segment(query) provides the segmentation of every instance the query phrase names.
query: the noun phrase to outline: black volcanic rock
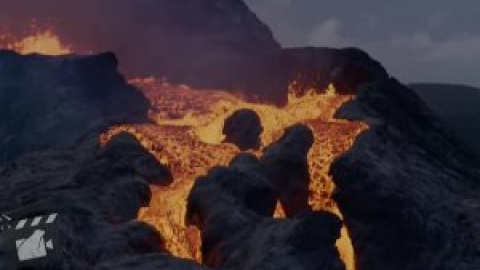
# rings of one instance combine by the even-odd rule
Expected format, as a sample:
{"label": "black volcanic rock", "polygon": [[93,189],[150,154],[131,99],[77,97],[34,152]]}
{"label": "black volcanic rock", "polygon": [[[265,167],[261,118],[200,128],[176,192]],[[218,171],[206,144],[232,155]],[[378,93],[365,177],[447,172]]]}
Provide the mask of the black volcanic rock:
{"label": "black volcanic rock", "polygon": [[276,189],[281,203],[286,215],[290,217],[295,215],[303,211],[307,211],[311,208],[308,203],[310,178],[308,160],[308,153],[314,141],[313,133],[308,126],[297,124],[286,129],[284,135],[277,141],[265,148],[261,161],[265,169],[267,177]]}
{"label": "black volcanic rock", "polygon": [[247,150],[252,149],[258,150],[260,146],[261,140],[260,136],[263,131],[263,128],[260,117],[258,115],[255,111],[248,109],[242,109],[237,111],[236,111],[229,117],[225,121],[223,131],[225,138],[224,142],[232,143],[236,145],[239,149],[243,151]]}
{"label": "black volcanic rock", "polygon": [[98,235],[93,245],[88,248],[95,252],[91,254],[95,256],[94,261],[108,261],[114,258],[118,259],[123,258],[139,256],[146,254],[150,254],[154,253],[166,255],[169,253],[165,247],[165,243],[160,233],[147,224],[135,221],[131,221],[111,226],[102,233]]}
{"label": "black volcanic rock", "polygon": [[[74,149],[54,150],[32,153],[22,157],[0,169],[0,213],[6,213],[15,219],[58,212],[59,231],[60,243],[56,243],[62,248],[62,260],[60,264],[51,269],[92,269],[100,264],[114,260],[126,260],[148,254],[159,256],[172,263],[179,261],[169,255],[164,245],[164,238],[151,226],[135,220],[141,207],[150,205],[151,192],[143,170],[139,170],[124,161],[130,158],[141,159],[149,159],[154,158],[137,142],[133,142],[131,137],[121,134],[110,143],[107,148],[101,149],[95,142],[78,146]],[[160,163],[158,171],[166,171]],[[169,181],[155,182],[166,185]],[[184,264],[194,264],[185,260]]]}
{"label": "black volcanic rock", "polygon": [[[340,236],[341,222],[335,215],[324,212],[305,212],[292,219],[271,219],[271,213],[260,211],[265,204],[270,204],[273,211],[276,202],[267,194],[275,194],[267,179],[257,176],[262,175],[262,166],[254,157],[247,155],[241,155],[233,160],[229,168],[219,167],[211,169],[207,175],[197,179],[188,198],[186,221],[190,224],[196,225],[201,231],[203,263],[217,269],[254,269],[258,270],[277,269],[330,269],[340,270],[345,269],[335,245],[336,241]],[[253,203],[249,203],[249,197],[253,197]]]}
{"label": "black volcanic rock", "polygon": [[340,258],[335,244],[340,235],[341,222],[335,215],[325,212],[312,212],[296,218],[280,220],[265,219],[261,222],[248,225],[234,237],[227,239],[221,253],[227,256],[226,261],[222,266],[227,269],[258,269],[262,270],[275,269],[306,269],[313,270],[317,269],[340,270],[346,269]]}
{"label": "black volcanic rock", "polygon": [[325,90],[331,82],[339,93],[346,94],[354,94],[359,86],[366,83],[384,80],[388,78],[388,74],[381,64],[376,61],[363,51],[357,48],[331,49],[333,48],[317,48],[309,47],[307,48],[293,48],[285,49],[268,54],[249,65],[245,72],[245,78],[242,79],[241,87],[247,93],[251,93],[261,100],[272,101],[278,104],[285,104],[287,100],[287,91],[291,82],[296,81],[297,90],[300,94],[311,89]]}
{"label": "black volcanic rock", "polygon": [[370,124],[370,129],[360,135],[351,149],[332,164],[331,171],[336,187],[334,198],[342,212],[356,252],[356,262],[359,269],[477,269],[480,265],[480,247],[478,246],[480,217],[478,210],[480,185],[480,172],[474,161],[470,157],[444,129],[442,125],[414,92],[392,79],[360,88],[356,98],[342,107],[337,113],[339,118],[362,120]]}
{"label": "black volcanic rock", "polygon": [[275,188],[269,181],[266,176],[264,168],[259,160],[254,155],[248,154],[240,154],[231,160],[229,167],[233,174],[229,177],[232,179],[239,178],[236,182],[232,182],[232,189],[236,198],[237,202],[246,208],[262,216],[271,216],[273,215],[278,198]]}
{"label": "black volcanic rock", "polygon": [[96,270],[206,270],[210,269],[191,261],[173,258],[169,256],[154,254],[147,254],[149,255],[144,255],[121,258],[122,259],[113,260],[103,263],[92,269]]}
{"label": "black volcanic rock", "polygon": [[[149,34],[144,31],[133,32],[129,39],[132,50],[127,53],[127,58],[122,57],[122,62],[129,63],[125,68],[127,72],[131,71],[145,75],[154,75],[164,76],[174,83],[182,83],[191,85],[197,88],[221,88],[234,89],[241,79],[237,74],[244,73],[244,67],[263,54],[281,49],[279,45],[266,25],[261,22],[242,0],[206,0],[202,1],[192,0],[179,1],[175,0],[141,0],[133,12],[141,12],[144,21],[148,22]],[[110,14],[110,7],[106,6],[105,12]],[[145,29],[145,25],[141,24],[139,29]],[[118,43],[124,45],[125,39]],[[152,9],[146,11],[147,6]]]}
{"label": "black volcanic rock", "polygon": [[151,184],[167,185],[173,183],[173,177],[169,169],[162,165],[154,156],[150,155],[146,149],[145,150],[135,137],[129,133],[123,132],[112,138],[102,149],[100,153],[101,156],[113,159],[125,165],[131,167],[141,176],[147,180]]}
{"label": "black volcanic rock", "polygon": [[211,218],[215,218],[216,213],[202,207],[207,201],[203,202],[203,195],[210,193],[214,189],[218,189],[219,196],[227,198],[234,204],[253,212],[261,216],[272,216],[274,212],[277,199],[275,188],[271,185],[269,181],[265,176],[263,171],[259,169],[261,165],[257,158],[248,154],[241,154],[231,161],[230,167],[217,167],[210,169],[207,176],[198,178],[195,186],[190,194],[187,213],[187,222],[200,226],[207,220]]}
{"label": "black volcanic rock", "polygon": [[124,79],[117,71],[117,59],[112,53],[106,53],[94,56],[73,56],[51,57],[36,55],[22,56],[10,51],[0,51],[0,165],[32,151],[71,147],[91,138],[97,138],[102,131],[113,124],[145,121],[149,101],[138,91],[126,83]]}

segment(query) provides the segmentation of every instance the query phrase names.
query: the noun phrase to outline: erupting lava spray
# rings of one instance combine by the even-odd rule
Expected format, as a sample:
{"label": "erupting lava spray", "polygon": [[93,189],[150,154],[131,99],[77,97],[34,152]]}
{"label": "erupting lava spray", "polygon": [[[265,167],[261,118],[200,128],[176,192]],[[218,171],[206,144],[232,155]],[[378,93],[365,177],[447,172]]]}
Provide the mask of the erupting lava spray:
{"label": "erupting lava spray", "polygon": [[35,53],[46,55],[62,55],[71,53],[71,48],[68,46],[62,43],[60,37],[56,35],[52,27],[48,27],[43,30],[37,27],[33,24],[31,27],[30,34],[27,34],[20,38],[15,38],[8,34],[8,30],[4,32],[4,34],[0,35],[0,48],[5,49],[13,50],[23,55]]}
{"label": "erupting lava spray", "polygon": [[17,51],[22,54],[26,54],[37,53],[47,55],[58,55],[67,54],[71,53],[70,48],[62,44],[59,38],[52,31],[48,30],[47,31],[38,33],[34,35],[26,37],[20,41],[9,44],[9,48]]}

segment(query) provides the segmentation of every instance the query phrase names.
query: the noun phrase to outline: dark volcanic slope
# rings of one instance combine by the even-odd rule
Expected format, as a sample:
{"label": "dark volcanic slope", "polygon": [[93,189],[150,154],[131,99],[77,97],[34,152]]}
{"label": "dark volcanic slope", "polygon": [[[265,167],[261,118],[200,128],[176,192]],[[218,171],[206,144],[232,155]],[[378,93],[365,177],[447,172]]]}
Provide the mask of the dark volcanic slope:
{"label": "dark volcanic slope", "polygon": [[125,79],[117,71],[117,60],[113,54],[107,53],[95,56],[79,56],[49,57],[37,55],[21,56],[9,51],[0,51],[0,165],[6,161],[11,160],[31,151],[50,149],[54,147],[67,147],[75,145],[85,139],[97,137],[101,130],[115,123],[144,121],[148,108],[148,100],[137,90],[126,84]]}
{"label": "dark volcanic slope", "polygon": [[[56,0],[46,0],[36,3],[26,0],[3,0],[0,4],[0,21],[12,22],[12,28],[19,32],[19,21],[30,22],[31,17],[40,21],[47,18],[56,18],[55,30],[66,44],[73,44],[73,50],[78,53],[113,51],[117,54],[121,64],[121,70],[130,77],[137,76],[150,76],[165,77],[173,83],[187,84],[195,88],[214,88],[244,92],[268,101],[285,102],[287,86],[292,79],[302,78],[303,83],[323,89],[329,82],[334,82],[341,91],[352,91],[360,83],[387,75],[382,67],[359,50],[352,49],[340,50],[321,48],[304,48],[282,49],[266,25],[258,19],[242,0],[144,0],[128,1],[106,0],[101,1],[93,0],[78,1],[72,14],[72,5],[68,2]],[[21,14],[14,14],[11,10],[22,10]]]}
{"label": "dark volcanic slope", "polygon": [[[29,154],[0,169],[0,212],[5,213],[18,209],[8,215],[16,220],[37,215],[26,214],[26,211],[18,212],[19,207],[34,207],[38,213],[45,215],[54,212],[58,212],[59,234],[59,242],[55,242],[55,246],[60,250],[62,261],[47,265],[37,265],[34,269],[73,269],[77,270],[98,269],[153,269],[166,270],[189,269],[206,269],[191,261],[176,259],[169,255],[165,248],[162,236],[152,227],[144,223],[135,221],[140,207],[149,205],[151,194],[148,184],[167,185],[172,182],[168,171],[147,152],[132,135],[120,134],[102,148],[95,144],[73,149],[53,150]],[[0,246],[0,262],[4,263],[14,258],[16,254],[5,254],[7,242],[1,241]]]}
{"label": "dark volcanic slope", "polygon": [[66,44],[73,44],[76,52],[80,53],[113,51],[118,55],[123,71],[130,76],[165,76],[174,82],[189,84],[199,87],[214,87],[233,86],[233,78],[238,82],[237,71],[260,56],[280,49],[280,45],[274,39],[270,29],[258,19],[242,0],[142,0],[128,1],[106,0],[84,0],[76,2],[73,12],[71,3],[57,0],[47,0],[36,3],[26,0],[3,0],[0,4],[0,20],[7,23],[12,21],[10,27],[19,32],[22,20],[27,28],[32,17],[40,21],[55,17],[55,30]]}
{"label": "dark volcanic slope", "polygon": [[444,131],[429,109],[413,91],[391,79],[360,88],[356,99],[344,105],[338,112],[338,117],[350,119],[360,119],[369,123],[370,129],[360,135],[351,150],[334,162],[330,169],[337,187],[335,198],[344,216],[351,235],[356,253],[358,266],[360,270],[401,269],[478,269],[480,265],[480,216],[479,207],[480,177],[479,170],[468,157]]}
{"label": "dark volcanic slope", "polygon": [[388,74],[381,64],[376,61],[363,51],[357,48],[349,48],[339,49],[306,47],[308,48],[290,48],[271,53],[251,64],[245,73],[245,77],[241,83],[242,88],[252,92],[261,99],[268,100],[272,100],[279,103],[284,103],[286,99],[286,95],[289,84],[295,80],[300,91],[310,89],[326,89],[330,83],[334,83],[336,88],[339,93],[344,93],[353,94],[358,86],[364,83],[381,80],[388,78]]}
{"label": "dark volcanic slope", "polygon": [[480,94],[480,89],[467,86],[444,84],[431,84],[423,83],[421,84],[411,84],[410,86],[443,121],[450,130],[455,134],[473,151],[480,157]]}

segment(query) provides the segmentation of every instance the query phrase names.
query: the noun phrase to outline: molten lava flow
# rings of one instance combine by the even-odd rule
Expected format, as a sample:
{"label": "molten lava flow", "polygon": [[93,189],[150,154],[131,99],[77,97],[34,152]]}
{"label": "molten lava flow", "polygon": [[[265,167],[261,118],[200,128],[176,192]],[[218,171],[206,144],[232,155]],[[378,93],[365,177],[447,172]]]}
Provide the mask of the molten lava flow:
{"label": "molten lava flow", "polygon": [[[14,41],[4,41],[5,44],[0,44],[0,47],[7,49],[13,50],[19,53],[24,55],[33,53],[37,53],[47,55],[62,55],[72,53],[69,47],[63,44],[58,36],[54,34],[52,30],[46,30],[44,31],[38,31],[31,35],[27,36],[20,40]],[[8,40],[5,37],[4,40]]]}
{"label": "molten lava flow", "polygon": [[[261,143],[266,146],[280,137],[286,127],[300,122],[309,125],[314,132],[315,142],[309,155],[311,182],[311,192],[310,203],[315,210],[328,210],[342,217],[339,209],[331,198],[334,185],[328,171],[332,160],[350,148],[358,134],[367,127],[362,123],[334,119],[333,115],[340,106],[353,97],[345,95],[337,95],[332,85],[321,95],[312,90],[301,96],[296,95],[296,84],[292,82],[287,106],[281,108],[271,105],[253,103],[247,102],[235,95],[220,91],[196,91],[184,86],[176,87],[152,78],[131,80],[130,82],[142,89],[151,102],[150,118],[156,123],[152,124],[113,127],[101,137],[103,144],[115,134],[126,130],[135,135],[161,162],[168,165],[174,175],[175,183],[168,187],[153,187],[153,197],[150,207],[142,210],[139,219],[154,225],[167,240],[167,247],[176,256],[201,260],[199,233],[193,228],[187,228],[184,222],[186,199],[196,177],[206,173],[209,168],[218,165],[226,165],[239,151],[235,146],[223,143],[222,129],[225,119],[238,109],[248,108],[257,112],[261,119],[264,130]],[[347,231],[344,227],[337,245],[348,270],[354,269],[354,257],[353,248]],[[281,209],[277,210],[276,217],[282,216]],[[261,156],[261,150],[253,153]]]}

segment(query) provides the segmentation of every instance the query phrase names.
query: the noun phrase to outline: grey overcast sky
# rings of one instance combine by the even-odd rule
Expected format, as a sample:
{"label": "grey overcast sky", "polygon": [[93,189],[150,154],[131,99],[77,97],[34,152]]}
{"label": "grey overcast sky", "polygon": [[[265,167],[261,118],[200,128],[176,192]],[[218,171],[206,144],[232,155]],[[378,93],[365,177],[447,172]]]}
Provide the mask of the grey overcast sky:
{"label": "grey overcast sky", "polygon": [[245,0],[251,9],[272,29],[276,38],[285,47],[302,46],[339,47],[355,46],[362,48],[379,61],[387,68],[390,74],[405,82],[432,82],[459,83],[480,87],[480,0],[409,0],[395,1],[371,0]]}

